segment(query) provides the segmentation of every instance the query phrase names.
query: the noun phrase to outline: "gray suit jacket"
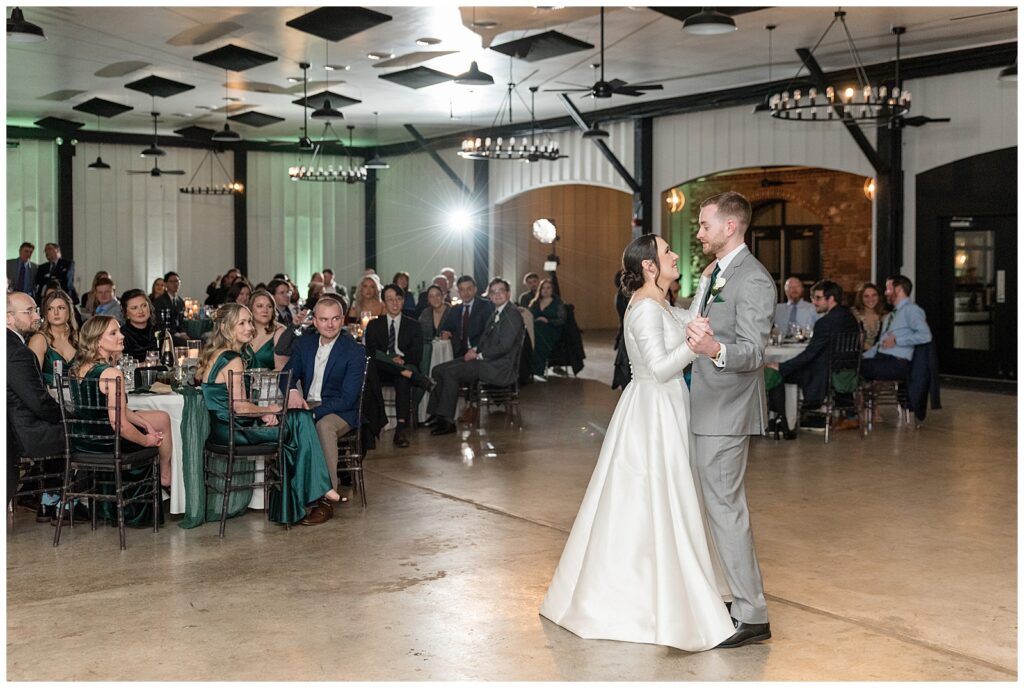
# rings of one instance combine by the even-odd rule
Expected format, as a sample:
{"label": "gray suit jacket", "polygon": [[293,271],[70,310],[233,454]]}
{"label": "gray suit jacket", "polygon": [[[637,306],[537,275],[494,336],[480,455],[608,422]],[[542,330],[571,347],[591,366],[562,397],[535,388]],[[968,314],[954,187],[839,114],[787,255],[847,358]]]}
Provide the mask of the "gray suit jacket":
{"label": "gray suit jacket", "polygon": [[[760,262],[744,247],[719,277],[726,282],[720,293],[713,298],[706,312],[716,340],[726,346],[726,365],[720,369],[706,356],[699,357],[693,364],[691,387],[691,430],[696,435],[731,436],[763,434],[767,425],[767,404],[763,372],[765,347],[770,334],[776,301],[776,286],[771,276]],[[703,301],[705,289],[699,289],[693,301],[692,312],[696,314]]]}
{"label": "gray suit jacket", "polygon": [[481,382],[497,385],[509,385],[514,381],[525,330],[522,315],[511,301],[504,307],[497,321],[492,313],[476,348],[482,359],[479,368]]}
{"label": "gray suit jacket", "polygon": [[[20,262],[17,258],[7,259],[7,277],[12,290],[16,290],[18,274],[20,269]],[[28,275],[29,289],[26,293],[34,297],[34,289],[36,273],[38,267],[36,263],[29,261],[28,268]]]}

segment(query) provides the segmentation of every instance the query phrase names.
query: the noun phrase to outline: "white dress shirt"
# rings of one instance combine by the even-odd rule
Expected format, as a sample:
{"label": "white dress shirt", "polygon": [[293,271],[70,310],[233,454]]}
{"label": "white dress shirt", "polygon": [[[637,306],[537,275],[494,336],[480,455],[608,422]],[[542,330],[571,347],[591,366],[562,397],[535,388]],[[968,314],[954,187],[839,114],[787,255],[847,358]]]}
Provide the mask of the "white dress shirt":
{"label": "white dress shirt", "polygon": [[401,313],[396,317],[394,317],[389,314],[387,316],[387,327],[386,336],[390,338],[390,328],[393,322],[395,331],[395,354],[404,358],[405,355],[398,346],[398,342],[401,325]]}
{"label": "white dress shirt", "polygon": [[328,343],[323,343],[322,337],[315,357],[314,368],[314,372],[307,396],[307,401],[320,401],[326,365],[332,349],[337,340],[337,336]]}
{"label": "white dress shirt", "polygon": [[[727,269],[729,265],[739,252],[746,248],[746,243],[740,245],[718,261],[719,277]],[[701,296],[693,300],[692,304],[703,304],[705,291],[711,288],[710,277],[703,277],[702,275],[697,293]],[[713,364],[719,368],[725,368],[727,358],[726,345],[720,342],[720,351],[717,357],[711,357]],[[695,310],[695,314],[699,314],[699,310]]]}

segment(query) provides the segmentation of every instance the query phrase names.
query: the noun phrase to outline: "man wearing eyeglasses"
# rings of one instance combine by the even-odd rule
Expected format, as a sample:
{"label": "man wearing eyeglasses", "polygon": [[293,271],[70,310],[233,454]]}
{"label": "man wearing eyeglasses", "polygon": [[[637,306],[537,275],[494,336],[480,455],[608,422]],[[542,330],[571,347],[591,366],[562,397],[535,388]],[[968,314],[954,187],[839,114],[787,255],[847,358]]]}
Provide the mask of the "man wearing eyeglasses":
{"label": "man wearing eyeglasses", "polygon": [[[26,340],[37,328],[40,321],[40,313],[31,297],[21,292],[7,293],[7,503],[11,500],[19,485],[19,457],[47,457],[62,456],[65,450],[60,408],[46,390],[36,358],[26,345]],[[59,492],[59,481],[52,479],[43,486],[53,490],[42,496],[37,512],[37,521],[45,522],[55,515]],[[43,471],[54,472],[53,461]]]}

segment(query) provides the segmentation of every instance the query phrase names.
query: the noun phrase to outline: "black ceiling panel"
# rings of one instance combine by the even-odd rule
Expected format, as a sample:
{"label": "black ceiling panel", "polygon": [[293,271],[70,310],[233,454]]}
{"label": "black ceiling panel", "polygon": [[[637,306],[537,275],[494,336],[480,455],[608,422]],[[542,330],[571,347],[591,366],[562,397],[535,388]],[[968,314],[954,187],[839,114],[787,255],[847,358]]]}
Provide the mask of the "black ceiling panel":
{"label": "black ceiling panel", "polygon": [[195,86],[153,75],[127,84],[124,87],[158,97],[169,97],[195,88]]}
{"label": "black ceiling panel", "polygon": [[252,111],[237,115],[229,116],[228,119],[234,121],[250,126],[256,127],[260,127],[278,122],[285,121],[283,118]]}
{"label": "black ceiling panel", "polygon": [[109,118],[134,109],[133,107],[95,97],[91,99],[73,107],[74,110]]}
{"label": "black ceiling panel", "polygon": [[195,56],[194,60],[215,66],[224,69],[239,72],[278,60],[277,57],[230,44],[220,48]]}
{"label": "black ceiling panel", "polygon": [[190,126],[173,131],[177,134],[186,138],[201,141],[209,141],[211,136],[216,132],[214,130],[194,125],[190,125]]}
{"label": "black ceiling panel", "polygon": [[379,25],[393,19],[390,15],[359,7],[323,7],[286,22],[286,26],[332,41],[338,41]]}
{"label": "black ceiling panel", "polygon": [[74,131],[84,126],[84,123],[67,120],[60,118],[49,116],[34,122],[34,124],[40,127],[54,131]]}
{"label": "black ceiling panel", "polygon": [[547,31],[542,33],[526,37],[498,45],[491,45],[492,49],[501,53],[530,62],[580,51],[592,49],[596,46],[556,31]]}
{"label": "black ceiling panel", "polygon": [[391,81],[410,88],[417,89],[452,80],[454,76],[422,66],[391,73],[379,75],[379,78]]}
{"label": "black ceiling panel", "polygon": [[[683,22],[689,17],[698,13],[705,8],[699,7],[666,7],[652,6],[648,8],[650,9]],[[768,9],[768,7],[713,7],[715,11],[731,16],[735,16],[764,9]]]}
{"label": "black ceiling panel", "polygon": [[[307,100],[307,107],[315,109],[320,108],[323,104],[324,97],[330,98],[332,107],[339,108],[361,103],[362,101],[326,90],[313,94],[309,94]],[[301,98],[291,101],[297,105],[303,105],[303,99]]]}

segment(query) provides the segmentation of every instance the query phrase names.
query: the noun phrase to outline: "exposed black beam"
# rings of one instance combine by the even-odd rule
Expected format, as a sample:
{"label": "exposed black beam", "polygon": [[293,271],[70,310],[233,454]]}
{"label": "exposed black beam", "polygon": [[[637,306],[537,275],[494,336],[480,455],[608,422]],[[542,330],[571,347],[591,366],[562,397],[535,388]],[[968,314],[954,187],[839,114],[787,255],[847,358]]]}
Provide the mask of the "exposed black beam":
{"label": "exposed black beam", "polygon": [[[636,195],[642,191],[640,185],[636,180],[626,169],[602,139],[594,138],[595,145]],[[562,93],[557,96],[578,127],[583,131],[587,131],[589,127],[576,106],[566,94]]]}
{"label": "exposed black beam", "polygon": [[376,269],[377,265],[377,169],[366,169],[367,177],[364,192],[364,251],[365,255],[364,266]]}
{"label": "exposed black beam", "polygon": [[410,124],[403,125],[410,133],[418,143],[430,156],[442,170],[463,193],[467,196],[471,196],[471,191],[462,180],[448,164],[433,149],[428,146],[426,141],[414,126]]}
{"label": "exposed black beam", "polygon": [[[868,160],[877,174],[881,175],[887,172],[887,167],[854,119],[843,116],[838,106],[834,104],[833,108],[857,145]],[[815,85],[821,93],[825,93],[830,81],[809,49],[799,47],[796,52],[810,73]]]}
{"label": "exposed black beam", "polygon": [[234,166],[233,164],[234,181],[241,183],[243,187],[243,192],[233,194],[234,225],[234,266],[238,268],[243,275],[248,273],[248,259],[247,248],[249,243],[247,228],[247,196],[249,192],[247,182],[247,152],[243,149],[237,149],[233,151]]}
{"label": "exposed black beam", "polygon": [[57,197],[57,242],[61,248],[62,257],[74,261],[73,201],[73,158],[75,154],[75,148],[67,138],[58,148]]}
{"label": "exposed black beam", "polygon": [[489,252],[489,242],[491,223],[491,210],[489,202],[489,172],[490,166],[487,160],[474,160],[473,166],[474,188],[473,204],[477,216],[480,220],[474,230],[473,237],[473,270],[474,278],[482,290],[490,279]]}

